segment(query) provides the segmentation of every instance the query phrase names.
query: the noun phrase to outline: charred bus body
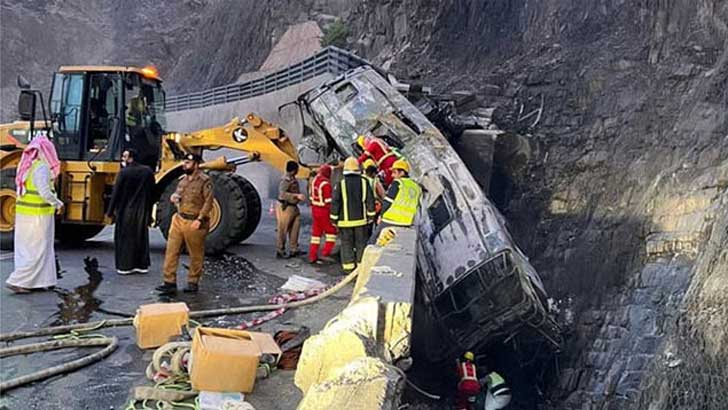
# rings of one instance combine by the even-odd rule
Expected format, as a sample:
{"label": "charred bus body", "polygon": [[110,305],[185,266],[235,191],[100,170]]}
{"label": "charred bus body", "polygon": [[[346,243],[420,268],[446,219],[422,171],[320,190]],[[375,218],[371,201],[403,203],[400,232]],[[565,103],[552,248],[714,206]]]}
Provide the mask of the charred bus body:
{"label": "charred bus body", "polygon": [[316,162],[357,154],[356,139],[358,135],[382,136],[406,156],[412,169],[412,175],[422,186],[425,191],[416,223],[420,239],[418,258],[419,291],[433,324],[448,338],[430,346],[428,356],[435,360],[452,353],[456,349],[479,349],[496,342],[514,338],[541,344],[545,341],[557,349],[561,343],[558,326],[548,312],[546,292],[537,273],[507,231],[504,218],[482,191],[471,174],[441,132],[379,72],[369,67],[359,67],[301,96],[298,101],[304,120],[304,135],[300,147],[316,153]]}

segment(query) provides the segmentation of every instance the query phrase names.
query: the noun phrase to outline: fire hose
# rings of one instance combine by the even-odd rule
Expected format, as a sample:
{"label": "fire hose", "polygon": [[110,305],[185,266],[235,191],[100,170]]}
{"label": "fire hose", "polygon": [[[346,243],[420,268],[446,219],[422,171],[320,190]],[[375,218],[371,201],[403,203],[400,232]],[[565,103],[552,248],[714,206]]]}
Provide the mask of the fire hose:
{"label": "fire hose", "polygon": [[[82,333],[103,328],[129,326],[133,324],[133,318],[105,320],[90,323],[42,328],[34,331],[24,331],[0,334],[0,341],[7,342],[27,338],[57,335],[70,332],[71,340],[58,340],[0,349],[0,357],[32,353],[69,347],[81,347],[107,345],[104,349],[88,356],[54,367],[0,383],[0,393],[22,385],[47,378],[55,375],[72,371],[102,359],[115,350],[118,345],[118,341],[115,337],[109,338],[103,336],[85,339]],[[313,294],[308,298],[301,300],[290,301],[280,304],[270,304],[224,308],[189,312],[189,318],[202,318],[265,311],[277,311],[281,309],[291,309],[315,303],[336,293],[358,276],[358,271],[354,270],[335,285],[318,294]]]}

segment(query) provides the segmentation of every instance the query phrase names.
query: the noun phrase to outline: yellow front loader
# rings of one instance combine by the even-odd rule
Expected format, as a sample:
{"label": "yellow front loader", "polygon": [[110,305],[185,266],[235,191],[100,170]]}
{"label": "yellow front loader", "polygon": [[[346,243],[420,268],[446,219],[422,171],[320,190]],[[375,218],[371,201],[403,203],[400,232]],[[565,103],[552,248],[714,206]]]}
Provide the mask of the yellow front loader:
{"label": "yellow front loader", "polygon": [[[188,133],[169,132],[165,130],[164,105],[165,95],[160,78],[155,69],[117,66],[64,66],[54,76],[48,107],[44,105],[42,94],[20,78],[19,114],[22,120],[0,126],[0,247],[7,250],[13,247],[15,204],[15,171],[24,147],[37,132],[49,132],[62,162],[61,173],[56,185],[57,193],[66,205],[64,213],[57,218],[56,237],[65,243],[83,241],[99,233],[110,222],[105,213],[116,176],[120,169],[119,158],[124,149],[133,148],[138,152],[138,161],[155,170],[157,195],[156,222],[166,237],[175,208],[169,201],[182,174],[181,159],[185,153],[227,148],[241,152],[241,156],[234,158],[219,157],[208,160],[202,165],[214,181],[214,199],[210,231],[206,244],[207,253],[219,253],[229,246],[243,241],[254,232],[261,218],[261,200],[254,186],[244,177],[235,173],[236,167],[252,161],[264,161],[282,171],[289,160],[299,162],[294,145],[284,131],[253,114],[241,119],[235,118],[224,126]],[[308,167],[301,166],[298,178],[307,178],[310,171]],[[43,113],[44,121],[35,120],[39,105]]]}

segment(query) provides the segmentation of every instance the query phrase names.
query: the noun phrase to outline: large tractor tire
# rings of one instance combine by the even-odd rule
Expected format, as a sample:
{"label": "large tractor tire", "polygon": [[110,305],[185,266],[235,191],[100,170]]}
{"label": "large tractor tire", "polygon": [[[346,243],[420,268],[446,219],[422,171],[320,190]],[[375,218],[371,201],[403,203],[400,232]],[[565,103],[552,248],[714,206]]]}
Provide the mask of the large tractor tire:
{"label": "large tractor tire", "polygon": [[239,242],[244,241],[252,235],[256,229],[261,219],[262,211],[262,205],[260,197],[256,189],[252,183],[241,175],[235,174],[230,174],[242,189],[246,203],[247,219],[243,230],[239,239]]}
{"label": "large tractor tire", "polygon": [[[5,250],[13,250],[14,246],[15,212],[16,190],[15,178],[16,174],[16,168],[0,170],[0,249]],[[65,224],[58,222],[56,224],[56,239],[60,240],[64,244],[77,245],[84,241],[93,237],[103,230],[104,225],[95,225]]]}
{"label": "large tractor tire", "polygon": [[[260,218],[260,200],[251,184],[245,179],[234,174],[224,172],[212,171],[208,174],[213,179],[214,191],[213,208],[210,215],[210,230],[207,236],[205,246],[206,253],[212,255],[221,253],[228,247],[238,243],[249,236],[255,228],[248,225],[257,225]],[[173,215],[176,213],[176,207],[170,202],[170,198],[176,189],[179,180],[174,180],[165,187],[159,202],[156,216],[159,227],[165,238],[167,238]],[[251,199],[249,188],[253,189],[255,197]],[[249,202],[252,213],[248,212]],[[249,217],[253,223],[249,224]]]}
{"label": "large tractor tire", "polygon": [[15,207],[16,197],[16,185],[15,183],[16,169],[14,168],[0,170],[0,249],[5,250],[13,250],[14,246]]}
{"label": "large tractor tire", "polygon": [[62,223],[57,221],[55,229],[56,229],[55,237],[63,244],[78,245],[87,240],[95,236],[104,229],[105,225],[73,224]]}

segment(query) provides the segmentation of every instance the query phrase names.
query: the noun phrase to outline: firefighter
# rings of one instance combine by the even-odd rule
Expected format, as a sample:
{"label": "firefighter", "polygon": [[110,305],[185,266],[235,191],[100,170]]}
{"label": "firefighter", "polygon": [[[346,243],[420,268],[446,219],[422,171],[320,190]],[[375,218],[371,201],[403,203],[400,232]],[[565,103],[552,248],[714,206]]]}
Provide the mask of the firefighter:
{"label": "firefighter", "polygon": [[371,158],[375,163],[383,177],[384,181],[384,185],[388,187],[392,182],[394,178],[391,171],[391,167],[398,158],[395,152],[381,138],[375,137],[371,137],[359,136],[356,143],[362,148],[363,152],[358,159],[359,164],[363,164],[367,158]]}
{"label": "firefighter", "polygon": [[189,293],[197,293],[203,270],[205,240],[209,229],[209,215],[213,205],[213,185],[211,179],[198,167],[203,158],[198,154],[190,153],[185,156],[183,163],[184,175],[180,179],[175,192],[169,200],[176,205],[177,211],[173,216],[169,230],[163,270],[163,284],[155,288],[163,294],[174,294],[177,290],[177,269],[182,245],[185,245],[190,258],[187,286],[183,291]]}
{"label": "firefighter", "polygon": [[484,398],[484,405],[478,409],[491,410],[499,410],[505,408],[510,403],[512,396],[511,391],[504,378],[498,373],[494,371],[488,372],[487,368],[484,369],[487,376],[479,381],[482,388],[480,398]]}
{"label": "firefighter", "polygon": [[395,178],[392,184],[389,188],[383,202],[381,222],[388,225],[401,226],[410,226],[412,225],[419,206],[419,202],[422,194],[422,190],[418,183],[413,180],[409,177],[410,167],[406,160],[400,159],[395,162],[392,166],[392,174]]}
{"label": "firefighter", "polygon": [[[332,169],[330,165],[324,164],[318,169],[318,173],[312,182],[310,192],[310,198],[312,210],[312,228],[309,252],[309,263],[323,262],[330,263],[334,261],[330,257],[335,245],[337,231],[335,226],[331,223],[330,214],[332,198],[332,189],[330,180]],[[325,243],[319,259],[318,252],[322,238],[325,234]]]}
{"label": "firefighter", "polygon": [[455,410],[473,410],[473,405],[480,391],[481,387],[477,377],[477,370],[474,361],[475,358],[473,353],[469,351],[464,353],[462,360],[457,360],[457,364],[458,380],[455,401]]}
{"label": "firefighter", "polygon": [[374,195],[367,181],[360,173],[359,165],[356,158],[350,156],[344,163],[343,178],[334,191],[330,217],[332,221],[338,228],[341,249],[340,251],[342,267],[345,273],[353,271],[361,260],[368,237],[367,225],[375,217]]}

